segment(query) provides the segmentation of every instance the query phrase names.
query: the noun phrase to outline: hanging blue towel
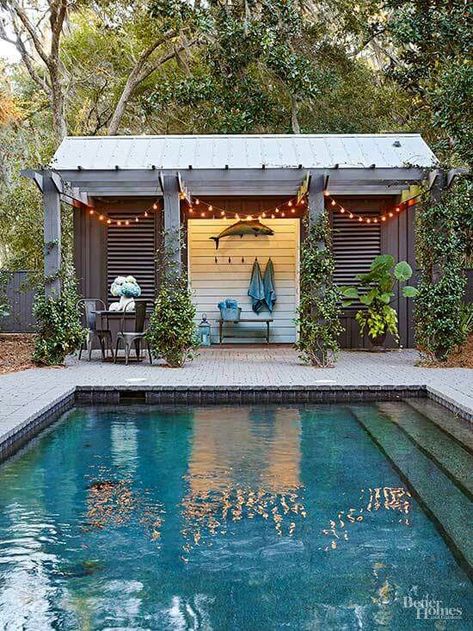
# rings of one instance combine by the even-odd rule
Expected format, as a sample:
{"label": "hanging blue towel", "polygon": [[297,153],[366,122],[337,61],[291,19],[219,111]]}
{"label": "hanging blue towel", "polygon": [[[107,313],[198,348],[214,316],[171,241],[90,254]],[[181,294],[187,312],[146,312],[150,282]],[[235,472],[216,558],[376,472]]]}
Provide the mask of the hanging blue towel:
{"label": "hanging blue towel", "polygon": [[248,294],[252,300],[252,307],[253,311],[257,314],[263,309],[265,302],[264,303],[265,298],[263,281],[259,264],[257,260],[255,260],[252,271],[250,283],[248,290]]}
{"label": "hanging blue towel", "polygon": [[274,285],[274,269],[273,264],[271,258],[267,262],[263,280],[264,290],[264,295],[266,306],[271,313],[277,298]]}

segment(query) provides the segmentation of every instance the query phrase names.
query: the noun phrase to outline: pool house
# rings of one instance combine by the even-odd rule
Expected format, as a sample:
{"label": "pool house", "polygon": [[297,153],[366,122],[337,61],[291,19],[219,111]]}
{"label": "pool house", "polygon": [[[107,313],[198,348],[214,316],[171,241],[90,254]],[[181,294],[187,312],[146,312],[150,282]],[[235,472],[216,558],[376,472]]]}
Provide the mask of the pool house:
{"label": "pool house", "polygon": [[[298,276],[305,217],[314,218],[325,208],[330,210],[337,283],[352,283],[356,274],[367,270],[374,256],[388,252],[398,260],[407,260],[415,269],[415,186],[427,178],[437,159],[419,134],[345,135],[206,135],[97,137],[65,137],[48,167],[23,172],[35,181],[43,194],[45,217],[45,276],[54,277],[60,262],[61,240],[61,201],[73,205],[75,262],[82,296],[102,299],[108,306],[114,300],[109,291],[115,276],[135,276],[150,306],[159,285],[155,256],[163,238],[186,243],[187,248],[175,249],[175,257],[187,268],[196,306],[198,323],[205,312],[212,326],[212,342],[219,341],[219,301],[234,299],[242,309],[242,322],[225,328],[233,343],[260,342],[264,337],[268,326],[270,343],[292,343],[297,339]],[[272,281],[275,301],[271,312],[267,305],[256,315],[248,291],[256,265],[262,278],[271,260],[273,268]],[[400,296],[396,300],[402,345],[413,346],[411,306]],[[343,313],[342,348],[364,347],[351,309]]]}

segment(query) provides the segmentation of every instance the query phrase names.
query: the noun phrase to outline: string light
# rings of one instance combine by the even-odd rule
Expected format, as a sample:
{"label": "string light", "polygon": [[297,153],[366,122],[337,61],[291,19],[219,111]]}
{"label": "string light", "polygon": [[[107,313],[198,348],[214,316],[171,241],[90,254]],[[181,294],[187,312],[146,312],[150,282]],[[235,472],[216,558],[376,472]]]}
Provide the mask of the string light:
{"label": "string light", "polygon": [[348,213],[348,217],[355,220],[360,223],[365,223],[369,224],[374,223],[379,223],[379,221],[385,222],[389,218],[394,217],[396,213],[399,214],[404,209],[417,203],[417,199],[422,193],[419,194],[403,202],[392,210],[386,210],[381,212],[380,217],[368,217],[347,210],[339,203],[325,190],[324,195],[330,199],[330,205],[334,210],[338,210],[342,214]]}
{"label": "string light", "polygon": [[[223,218],[234,218],[240,221],[240,216],[238,212],[216,207],[198,198],[192,199],[181,192],[179,192],[179,198],[185,200],[188,204],[188,210],[189,214],[193,215],[195,211],[192,204],[199,205],[203,205],[207,208],[198,214],[201,217],[207,217],[207,211],[214,220],[218,214]],[[151,210],[159,210],[160,206],[157,199],[151,206],[134,217],[119,219],[107,217],[107,215],[98,213],[94,208],[89,207],[88,214],[91,216],[96,216],[99,221],[104,222],[109,226],[114,225],[120,227],[134,225],[139,223],[141,218],[149,218]],[[280,207],[265,209],[258,215],[254,215],[260,220],[267,217],[276,218],[275,214],[280,217],[285,217],[286,213],[280,209]],[[295,197],[283,203],[289,208],[292,214],[296,214],[296,207],[305,203],[304,199],[298,201]],[[253,215],[249,214],[242,217],[247,220],[253,220]]]}

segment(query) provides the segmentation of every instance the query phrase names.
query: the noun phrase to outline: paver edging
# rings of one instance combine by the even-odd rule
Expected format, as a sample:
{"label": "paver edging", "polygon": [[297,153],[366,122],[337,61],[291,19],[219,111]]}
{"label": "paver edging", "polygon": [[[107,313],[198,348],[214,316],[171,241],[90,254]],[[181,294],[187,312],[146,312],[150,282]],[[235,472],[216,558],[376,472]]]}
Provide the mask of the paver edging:
{"label": "paver edging", "polygon": [[0,462],[11,456],[42,430],[52,423],[76,404],[117,404],[128,400],[150,404],[235,404],[338,403],[389,400],[397,400],[410,397],[427,397],[468,421],[473,422],[473,410],[465,406],[438,390],[425,384],[413,385],[346,385],[258,386],[162,386],[130,384],[129,386],[75,386],[23,421],[0,438]]}

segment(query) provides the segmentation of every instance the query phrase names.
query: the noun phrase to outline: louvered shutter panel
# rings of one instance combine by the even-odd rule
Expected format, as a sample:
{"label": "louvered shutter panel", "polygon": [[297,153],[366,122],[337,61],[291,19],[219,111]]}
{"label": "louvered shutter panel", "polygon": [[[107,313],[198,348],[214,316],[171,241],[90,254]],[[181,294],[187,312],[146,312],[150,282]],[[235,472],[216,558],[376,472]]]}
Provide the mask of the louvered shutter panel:
{"label": "louvered shutter panel", "polygon": [[[367,272],[373,259],[381,253],[381,228],[380,223],[360,223],[349,218],[346,214],[334,213],[332,217],[333,239],[333,249],[335,261],[335,269],[334,280],[337,285],[356,285],[355,275]],[[380,213],[363,211],[363,216],[378,217]],[[358,308],[354,303],[351,308]]]}
{"label": "louvered shutter panel", "polygon": [[134,222],[134,215],[128,216],[124,213],[108,213],[109,218],[123,220],[130,219],[130,226],[123,226],[109,225],[107,231],[107,279],[108,295],[110,300],[110,287],[114,279],[119,275],[124,276],[131,275],[135,277],[142,290],[142,298],[153,300],[155,296],[156,284],[156,269],[155,265],[156,245],[155,217],[141,218],[138,224]]}

